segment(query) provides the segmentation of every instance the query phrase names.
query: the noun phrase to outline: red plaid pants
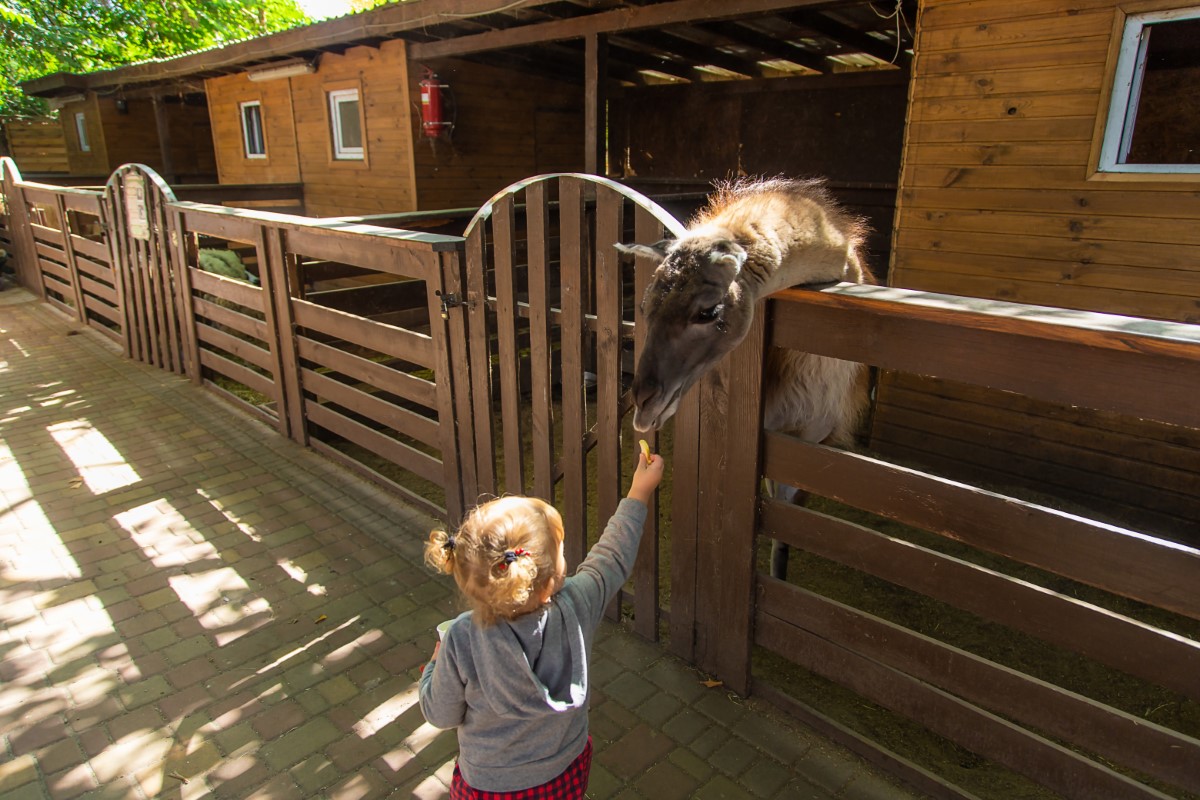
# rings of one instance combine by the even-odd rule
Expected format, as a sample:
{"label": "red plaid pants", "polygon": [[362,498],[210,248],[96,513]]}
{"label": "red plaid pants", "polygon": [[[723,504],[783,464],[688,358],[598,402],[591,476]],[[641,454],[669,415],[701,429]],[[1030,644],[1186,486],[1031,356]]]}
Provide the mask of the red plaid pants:
{"label": "red plaid pants", "polygon": [[471,787],[463,780],[457,764],[454,771],[450,793],[450,800],[582,800],[588,784],[592,754],[592,741],[589,735],[584,751],[558,776],[543,784],[530,788],[505,792],[493,792],[478,790]]}

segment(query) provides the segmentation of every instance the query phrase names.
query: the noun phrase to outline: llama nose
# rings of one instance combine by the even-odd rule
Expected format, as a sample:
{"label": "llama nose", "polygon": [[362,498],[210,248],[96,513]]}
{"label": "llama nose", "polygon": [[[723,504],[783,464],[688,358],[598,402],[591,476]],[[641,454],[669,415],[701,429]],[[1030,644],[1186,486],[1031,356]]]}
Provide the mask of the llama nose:
{"label": "llama nose", "polygon": [[647,407],[661,392],[661,386],[657,381],[636,375],[632,389],[634,402],[636,409],[642,409]]}

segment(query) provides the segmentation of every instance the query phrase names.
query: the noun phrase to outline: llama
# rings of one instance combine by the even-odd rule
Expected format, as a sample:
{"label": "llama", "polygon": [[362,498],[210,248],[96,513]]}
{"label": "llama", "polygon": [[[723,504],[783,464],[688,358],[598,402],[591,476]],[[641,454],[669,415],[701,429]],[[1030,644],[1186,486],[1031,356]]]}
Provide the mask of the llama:
{"label": "llama", "polygon": [[[744,339],[750,327],[758,299],[793,285],[844,281],[855,283],[873,282],[860,254],[866,232],[865,222],[844,212],[829,196],[822,180],[743,180],[719,185],[706,207],[699,212],[681,238],[652,245],[616,245],[620,251],[659,261],[640,308],[648,332],[633,382],[634,426],[639,432],[659,429],[675,412],[684,393]],[[863,364],[772,347],[767,356],[764,379],[764,428],[788,432],[808,441],[848,446],[868,401],[868,371]],[[786,571],[787,546],[776,541],[772,553],[772,574],[782,578]],[[779,485],[775,496],[793,502],[798,490]]]}

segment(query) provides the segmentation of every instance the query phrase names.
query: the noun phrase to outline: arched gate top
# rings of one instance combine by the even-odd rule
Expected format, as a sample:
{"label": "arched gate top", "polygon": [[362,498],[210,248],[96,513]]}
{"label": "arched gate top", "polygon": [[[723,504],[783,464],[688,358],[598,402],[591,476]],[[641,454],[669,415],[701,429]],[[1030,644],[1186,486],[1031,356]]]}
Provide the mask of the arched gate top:
{"label": "arched gate top", "polygon": [[534,184],[564,178],[574,178],[581,181],[602,186],[622,196],[648,211],[675,237],[681,237],[686,230],[684,225],[669,212],[651,199],[640,193],[612,180],[594,174],[565,172],[540,174],[514,183],[496,193],[476,212],[464,232],[464,237],[470,238],[477,225],[491,216],[495,205],[502,197],[514,194],[525,189]]}

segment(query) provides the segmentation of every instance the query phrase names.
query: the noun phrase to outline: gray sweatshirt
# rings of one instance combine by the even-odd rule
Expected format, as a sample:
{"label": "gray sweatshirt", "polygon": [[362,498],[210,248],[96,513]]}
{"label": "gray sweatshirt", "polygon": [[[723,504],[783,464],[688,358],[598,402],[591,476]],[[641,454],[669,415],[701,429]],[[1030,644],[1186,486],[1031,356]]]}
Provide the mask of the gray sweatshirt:
{"label": "gray sweatshirt", "polygon": [[445,634],[438,657],[425,666],[419,684],[420,707],[428,723],[439,728],[458,728],[459,768],[466,783],[478,790],[502,792],[534,787],[557,777],[584,749],[588,737],[589,667],[593,638],[606,606],[631,574],[647,514],[646,505],[628,497],[621,502],[603,534],[576,571],[546,605],[513,621],[501,621],[486,629],[472,623],[470,611],[459,616]]}

